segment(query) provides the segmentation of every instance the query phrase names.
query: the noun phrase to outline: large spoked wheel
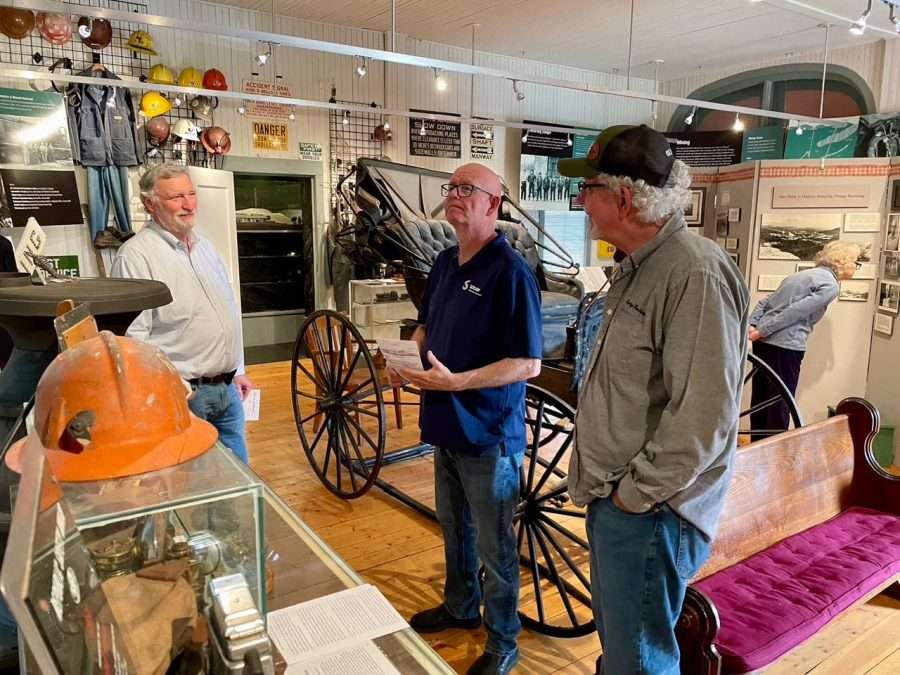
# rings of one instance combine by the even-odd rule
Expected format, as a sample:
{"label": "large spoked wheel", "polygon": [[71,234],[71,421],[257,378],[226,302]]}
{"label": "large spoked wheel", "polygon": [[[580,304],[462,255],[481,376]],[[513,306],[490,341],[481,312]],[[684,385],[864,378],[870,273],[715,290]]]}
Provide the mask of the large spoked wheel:
{"label": "large spoked wheel", "polygon": [[524,626],[544,634],[559,637],[575,637],[589,634],[594,628],[591,606],[588,545],[585,526],[585,510],[571,505],[567,491],[567,471],[574,440],[574,410],[558,397],[543,389],[529,385],[527,389],[525,414],[528,443],[521,475],[521,499],[514,520],[521,565],[520,618]]}
{"label": "large spoked wheel", "polygon": [[[752,440],[758,440],[782,433],[792,428],[800,428],[803,424],[795,399],[784,383],[771,367],[752,353],[748,353],[744,379],[744,404],[749,406],[740,412],[740,436],[748,436]],[[778,408],[790,418],[787,425],[773,425],[767,421],[767,412]],[[754,390],[765,393],[761,396],[752,396]]]}
{"label": "large spoked wheel", "polygon": [[382,372],[376,366],[364,340],[355,326],[343,315],[330,310],[320,310],[309,316],[300,328],[294,347],[291,382],[294,417],[302,446],[311,466],[323,484],[334,494],[346,499],[359,497],[368,491],[376,479],[383,459],[385,443],[385,419],[382,395]]}

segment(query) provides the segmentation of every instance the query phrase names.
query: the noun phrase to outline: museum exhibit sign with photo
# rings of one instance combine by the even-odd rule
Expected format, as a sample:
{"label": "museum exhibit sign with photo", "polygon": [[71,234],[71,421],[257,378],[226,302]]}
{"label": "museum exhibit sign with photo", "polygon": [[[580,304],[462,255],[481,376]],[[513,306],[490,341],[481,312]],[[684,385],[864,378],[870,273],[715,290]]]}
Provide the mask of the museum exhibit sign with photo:
{"label": "museum exhibit sign with photo", "polygon": [[762,215],[761,221],[759,255],[759,259],[775,259],[813,261],[816,255],[827,243],[840,239],[843,221],[843,213],[795,214],[768,213]]}

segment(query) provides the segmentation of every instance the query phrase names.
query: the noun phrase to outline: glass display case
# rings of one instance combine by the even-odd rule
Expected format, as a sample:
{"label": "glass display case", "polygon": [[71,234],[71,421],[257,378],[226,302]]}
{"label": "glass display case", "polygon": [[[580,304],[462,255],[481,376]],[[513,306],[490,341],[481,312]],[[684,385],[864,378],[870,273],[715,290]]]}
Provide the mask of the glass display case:
{"label": "glass display case", "polygon": [[237,573],[243,575],[260,614],[266,615],[262,482],[219,443],[196,459],[166,469],[137,476],[96,482],[57,484],[43,454],[27,453],[20,484],[0,585],[41,673],[78,673],[105,672],[142,673],[153,649],[147,640],[176,640],[174,626],[193,626],[209,604],[208,580]]}

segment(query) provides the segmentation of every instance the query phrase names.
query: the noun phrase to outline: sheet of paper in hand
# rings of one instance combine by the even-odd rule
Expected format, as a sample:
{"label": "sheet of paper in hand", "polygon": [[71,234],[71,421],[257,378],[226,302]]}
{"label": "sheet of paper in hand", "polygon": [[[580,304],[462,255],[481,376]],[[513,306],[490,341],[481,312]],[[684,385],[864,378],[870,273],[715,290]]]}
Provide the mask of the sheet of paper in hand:
{"label": "sheet of paper in hand", "polygon": [[377,339],[377,344],[386,361],[387,366],[396,371],[402,369],[418,371],[423,371],[422,363],[417,344],[414,340],[384,339]]}

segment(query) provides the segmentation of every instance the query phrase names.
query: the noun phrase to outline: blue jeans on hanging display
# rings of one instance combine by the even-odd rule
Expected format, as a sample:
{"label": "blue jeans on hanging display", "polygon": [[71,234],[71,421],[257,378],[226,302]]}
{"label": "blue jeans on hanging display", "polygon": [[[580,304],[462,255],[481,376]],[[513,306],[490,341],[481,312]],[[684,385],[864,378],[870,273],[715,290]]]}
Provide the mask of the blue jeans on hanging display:
{"label": "blue jeans on hanging display", "polygon": [[471,456],[440,448],[435,449],[435,488],[437,516],[443,532],[446,572],[444,604],[450,614],[459,619],[471,619],[480,616],[482,592],[478,577],[480,559],[485,568],[484,597],[484,621],[488,636],[486,651],[500,656],[515,652],[521,625],[518,615],[519,563],[513,526],[513,514],[518,502],[522,453],[509,452],[502,444],[481,456]]}
{"label": "blue jeans on hanging display", "polygon": [[212,384],[191,385],[194,393],[188,400],[190,410],[194,415],[211,423],[219,431],[219,441],[244,463],[248,463],[248,452],[245,439],[245,415],[240,397],[235,384]]}
{"label": "blue jeans on hanging display", "polygon": [[605,675],[680,675],[680,653],[674,630],[680,614],[688,581],[694,576],[708,557],[710,543],[700,531],[663,503],[643,514],[628,513],[617,508],[610,498],[600,498],[588,504],[587,529],[589,539],[593,613],[603,650],[601,672]]}
{"label": "blue jeans on hanging display", "polygon": [[108,166],[87,166],[88,214],[91,239],[93,241],[97,234],[105,229],[108,225],[110,205],[112,205],[115,219],[120,231],[124,233],[131,232],[132,228],[129,210],[128,171],[126,167]]}

